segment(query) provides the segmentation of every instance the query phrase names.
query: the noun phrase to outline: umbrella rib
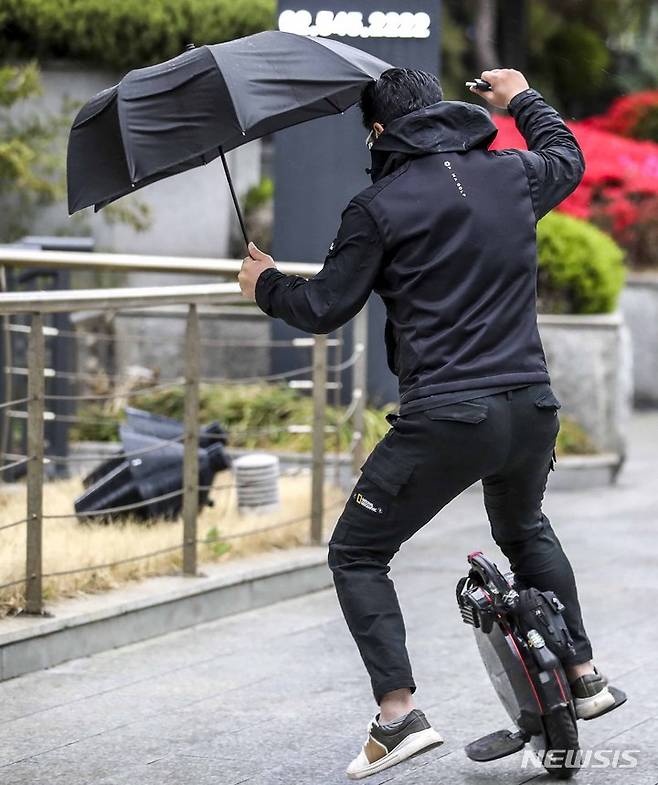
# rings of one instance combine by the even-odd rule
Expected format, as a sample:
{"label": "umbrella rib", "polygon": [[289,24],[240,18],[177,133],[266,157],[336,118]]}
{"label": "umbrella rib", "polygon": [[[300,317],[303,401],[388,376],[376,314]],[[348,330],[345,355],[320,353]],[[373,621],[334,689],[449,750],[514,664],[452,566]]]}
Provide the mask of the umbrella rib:
{"label": "umbrella rib", "polygon": [[339,113],[343,113],[344,110],[339,107],[331,98],[327,96],[325,99],[329,104],[331,106]]}
{"label": "umbrella rib", "polygon": [[[321,37],[304,36],[306,40],[310,41],[315,45],[321,47],[324,51],[329,52],[336,58],[344,62],[351,62],[330,47],[323,44]],[[362,73],[368,75],[366,71],[359,66],[355,66],[354,62],[349,64],[356,68]],[[387,62],[373,56],[389,68],[394,67]],[[375,81],[375,77],[368,77],[373,81]]]}
{"label": "umbrella rib", "polygon": [[226,89],[226,93],[233,109],[233,113],[238,123],[241,132],[244,137],[246,135],[246,131],[244,127],[243,119],[238,112],[238,110],[234,101],[230,82],[227,78],[220,63],[214,53],[210,49],[208,45],[204,45],[203,47],[209,54],[223,82]]}

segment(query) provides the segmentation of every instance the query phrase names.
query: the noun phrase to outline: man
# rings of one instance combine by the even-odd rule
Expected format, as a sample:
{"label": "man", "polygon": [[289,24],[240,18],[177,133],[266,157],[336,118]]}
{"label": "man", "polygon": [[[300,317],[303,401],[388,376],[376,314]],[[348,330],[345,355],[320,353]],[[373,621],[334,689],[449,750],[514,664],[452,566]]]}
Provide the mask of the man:
{"label": "man", "polygon": [[576,654],[565,664],[579,717],[595,717],[615,702],[604,680],[593,666],[591,646],[584,630],[572,568],[541,506],[549,470],[553,467],[560,404],[553,394],[537,327],[535,222],[570,194],[582,178],[585,163],[575,137],[518,70],[498,69],[481,73],[493,89],[477,93],[494,106],[508,109],[527,143],[529,150],[488,151],[496,130],[485,108],[466,103],[444,101],[437,77],[423,72],[395,68],[364,89],[361,100],[364,124],[370,131],[373,184],[350,201],[321,272],[311,281],[278,273],[271,258],[252,245],[239,277],[242,291],[267,314],[311,333],[329,333],[355,316],[373,290],[381,296],[387,309],[386,341],[390,366],[399,378],[400,413],[390,419],[393,427],[367,460],[329,544],[329,559],[342,611],[368,671],[379,712],[368,728],[368,740],[346,772],[353,779],[367,776],[440,744],[441,738],[413,703],[414,682],[405,643],[405,628],[393,585],[386,574],[397,549],[453,498],[480,479],[493,536],[522,584],[556,592],[563,603]]}

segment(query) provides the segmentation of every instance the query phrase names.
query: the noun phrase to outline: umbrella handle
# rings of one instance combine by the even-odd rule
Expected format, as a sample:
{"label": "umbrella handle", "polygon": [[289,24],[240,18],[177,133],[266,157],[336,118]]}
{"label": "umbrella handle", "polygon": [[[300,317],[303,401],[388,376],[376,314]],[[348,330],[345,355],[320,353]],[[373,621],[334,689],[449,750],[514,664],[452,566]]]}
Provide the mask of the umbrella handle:
{"label": "umbrella handle", "polygon": [[247,247],[248,247],[249,243],[246,226],[242,212],[233,184],[229,168],[222,148],[220,148],[220,155],[225,174],[227,179],[231,195],[237,214],[243,236]]}

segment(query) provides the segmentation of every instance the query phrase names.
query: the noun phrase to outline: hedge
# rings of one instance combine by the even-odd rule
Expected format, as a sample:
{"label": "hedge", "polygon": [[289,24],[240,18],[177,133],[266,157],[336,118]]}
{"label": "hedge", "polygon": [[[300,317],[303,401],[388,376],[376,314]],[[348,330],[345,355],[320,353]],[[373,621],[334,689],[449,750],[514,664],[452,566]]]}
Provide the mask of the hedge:
{"label": "hedge", "polygon": [[539,269],[538,284],[539,310],[549,313],[592,314],[610,312],[615,309],[624,280],[624,255],[622,250],[612,238],[588,222],[555,211],[546,216],[538,223],[537,236]]}
{"label": "hedge", "polygon": [[[312,419],[312,398],[287,386],[256,383],[240,385],[203,384],[200,390],[199,419],[203,424],[217,419],[231,433],[230,446],[253,449],[278,449],[296,452],[311,451],[311,434],[293,433],[284,428],[288,425],[310,423]],[[118,414],[105,404],[91,403],[77,409],[77,421],[70,429],[69,436],[72,441],[118,441],[120,425],[126,413]],[[183,388],[169,388],[165,390],[151,390],[147,388],[142,391],[132,390],[131,404],[137,408],[182,421],[184,412],[185,393]],[[391,404],[381,408],[367,407],[365,412],[364,441],[367,449],[372,449],[389,428],[384,416],[394,409]],[[337,427],[341,450],[349,451],[353,440],[352,422],[343,420],[344,410],[328,405],[326,411],[328,425]],[[325,442],[326,450],[335,450],[336,434],[328,431]]]}
{"label": "hedge", "polygon": [[0,0],[0,50],[5,58],[64,58],[87,61],[97,66],[123,70],[146,65],[176,56],[191,42],[197,44],[220,42],[272,28],[274,24],[275,1],[269,0]]}

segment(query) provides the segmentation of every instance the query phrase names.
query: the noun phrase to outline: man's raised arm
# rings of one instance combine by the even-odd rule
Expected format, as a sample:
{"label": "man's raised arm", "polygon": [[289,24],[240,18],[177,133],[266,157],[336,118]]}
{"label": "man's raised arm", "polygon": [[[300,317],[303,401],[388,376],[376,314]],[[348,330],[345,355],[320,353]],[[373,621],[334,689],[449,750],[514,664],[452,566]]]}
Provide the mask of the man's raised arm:
{"label": "man's raised arm", "polygon": [[519,72],[512,69],[497,69],[483,72],[481,77],[492,85],[492,90],[485,92],[473,90],[495,106],[506,107],[515,120],[517,127],[526,140],[528,151],[516,151],[523,160],[528,175],[536,218],[540,218],[556,206],[570,194],[581,181],[585,166],[583,155],[575,137],[555,109],[546,103],[540,94],[529,87],[525,77]]}

